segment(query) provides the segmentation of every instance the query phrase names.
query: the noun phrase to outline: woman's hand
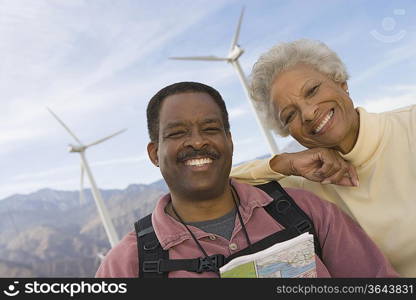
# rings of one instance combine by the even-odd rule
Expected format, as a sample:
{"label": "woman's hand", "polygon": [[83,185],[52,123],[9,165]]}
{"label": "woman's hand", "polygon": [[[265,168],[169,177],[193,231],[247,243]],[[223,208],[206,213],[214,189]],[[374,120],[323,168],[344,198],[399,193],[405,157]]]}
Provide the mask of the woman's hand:
{"label": "woman's hand", "polygon": [[347,161],[343,159],[337,151],[326,148],[314,148],[295,153],[283,153],[275,156],[270,162],[270,167],[276,172],[286,175],[292,175],[301,176],[315,182],[320,182],[323,184],[331,183],[343,186],[354,186],[358,187],[359,183],[357,174],[354,166],[353,166]]}

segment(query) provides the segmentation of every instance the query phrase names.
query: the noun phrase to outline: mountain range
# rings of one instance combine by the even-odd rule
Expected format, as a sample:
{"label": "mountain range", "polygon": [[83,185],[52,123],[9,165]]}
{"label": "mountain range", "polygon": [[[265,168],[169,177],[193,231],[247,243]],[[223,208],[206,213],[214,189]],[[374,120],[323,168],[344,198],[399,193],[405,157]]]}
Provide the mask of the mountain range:
{"label": "mountain range", "polygon": [[[100,263],[99,254],[104,254],[111,248],[100,219],[90,189],[85,190],[85,203],[80,206],[79,195],[78,191],[60,191],[49,189],[43,189],[28,195],[15,195],[0,201],[0,277],[93,277]],[[133,229],[134,222],[152,211],[156,202],[167,190],[165,182],[161,180],[150,185],[133,184],[122,190],[100,190],[106,206],[111,213],[112,220],[117,232],[121,238]]]}

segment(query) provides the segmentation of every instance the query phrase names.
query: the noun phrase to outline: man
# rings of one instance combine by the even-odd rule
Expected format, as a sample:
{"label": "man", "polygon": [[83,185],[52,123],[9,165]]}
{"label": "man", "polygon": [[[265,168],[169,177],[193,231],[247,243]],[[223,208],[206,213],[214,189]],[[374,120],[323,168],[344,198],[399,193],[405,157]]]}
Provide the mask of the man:
{"label": "man", "polygon": [[[221,95],[213,88],[200,83],[190,82],[179,82],[163,88],[150,100],[147,110],[149,136],[151,141],[148,145],[148,154],[153,164],[159,168],[171,192],[159,200],[151,218],[152,228],[162,248],[168,251],[169,259],[180,259],[205,258],[211,265],[211,256],[217,254],[228,257],[252,245],[270,235],[284,230],[283,226],[279,223],[263,208],[274,200],[260,189],[228,179],[232,165],[233,145],[226,107]],[[397,277],[396,273],[378,249],[357,224],[333,205],[303,190],[287,189],[286,191],[309,217],[312,221],[322,252],[322,258],[315,257],[317,277]],[[144,274],[143,262],[139,262],[137,238],[149,234],[148,228],[142,229],[137,233],[131,232],[115,247],[106,256],[97,272],[96,277],[133,277]],[[168,273],[168,277],[218,277],[218,270],[210,265],[209,271],[199,273],[185,270],[176,270]],[[144,251],[152,247],[138,247]]]}

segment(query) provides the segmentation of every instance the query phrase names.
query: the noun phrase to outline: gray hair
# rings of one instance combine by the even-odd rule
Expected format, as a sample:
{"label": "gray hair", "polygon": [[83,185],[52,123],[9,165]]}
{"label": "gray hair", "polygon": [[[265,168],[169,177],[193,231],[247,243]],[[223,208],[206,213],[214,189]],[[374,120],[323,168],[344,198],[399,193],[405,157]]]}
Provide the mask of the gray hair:
{"label": "gray hair", "polygon": [[282,126],[281,122],[277,118],[276,109],[271,100],[270,89],[276,77],[282,72],[300,63],[310,65],[336,82],[346,82],[349,77],[345,66],[336,53],[330,49],[323,43],[319,41],[303,39],[287,43],[280,43],[274,46],[268,51],[260,56],[260,57],[254,65],[251,75],[251,88],[250,93],[257,109],[259,110],[261,117],[267,120],[267,127],[274,129],[278,135],[285,136],[289,134],[288,130]]}

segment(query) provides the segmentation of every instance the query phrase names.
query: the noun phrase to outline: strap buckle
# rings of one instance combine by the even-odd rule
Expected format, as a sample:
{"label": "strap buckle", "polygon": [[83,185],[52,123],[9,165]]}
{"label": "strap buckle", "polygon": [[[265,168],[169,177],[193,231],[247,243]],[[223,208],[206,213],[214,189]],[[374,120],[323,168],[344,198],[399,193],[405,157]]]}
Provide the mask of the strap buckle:
{"label": "strap buckle", "polygon": [[212,255],[208,257],[200,257],[198,267],[196,272],[199,273],[212,271],[213,272],[217,272],[219,268],[223,265],[224,265],[224,256],[220,254],[215,254],[217,255]]}
{"label": "strap buckle", "polygon": [[160,271],[160,263],[161,259],[154,261],[145,261],[143,264],[142,271],[146,273],[156,273],[160,274],[164,273]]}
{"label": "strap buckle", "polygon": [[294,226],[298,232],[299,233],[304,233],[311,230],[312,228],[312,226],[310,222],[306,220],[303,220]]}

